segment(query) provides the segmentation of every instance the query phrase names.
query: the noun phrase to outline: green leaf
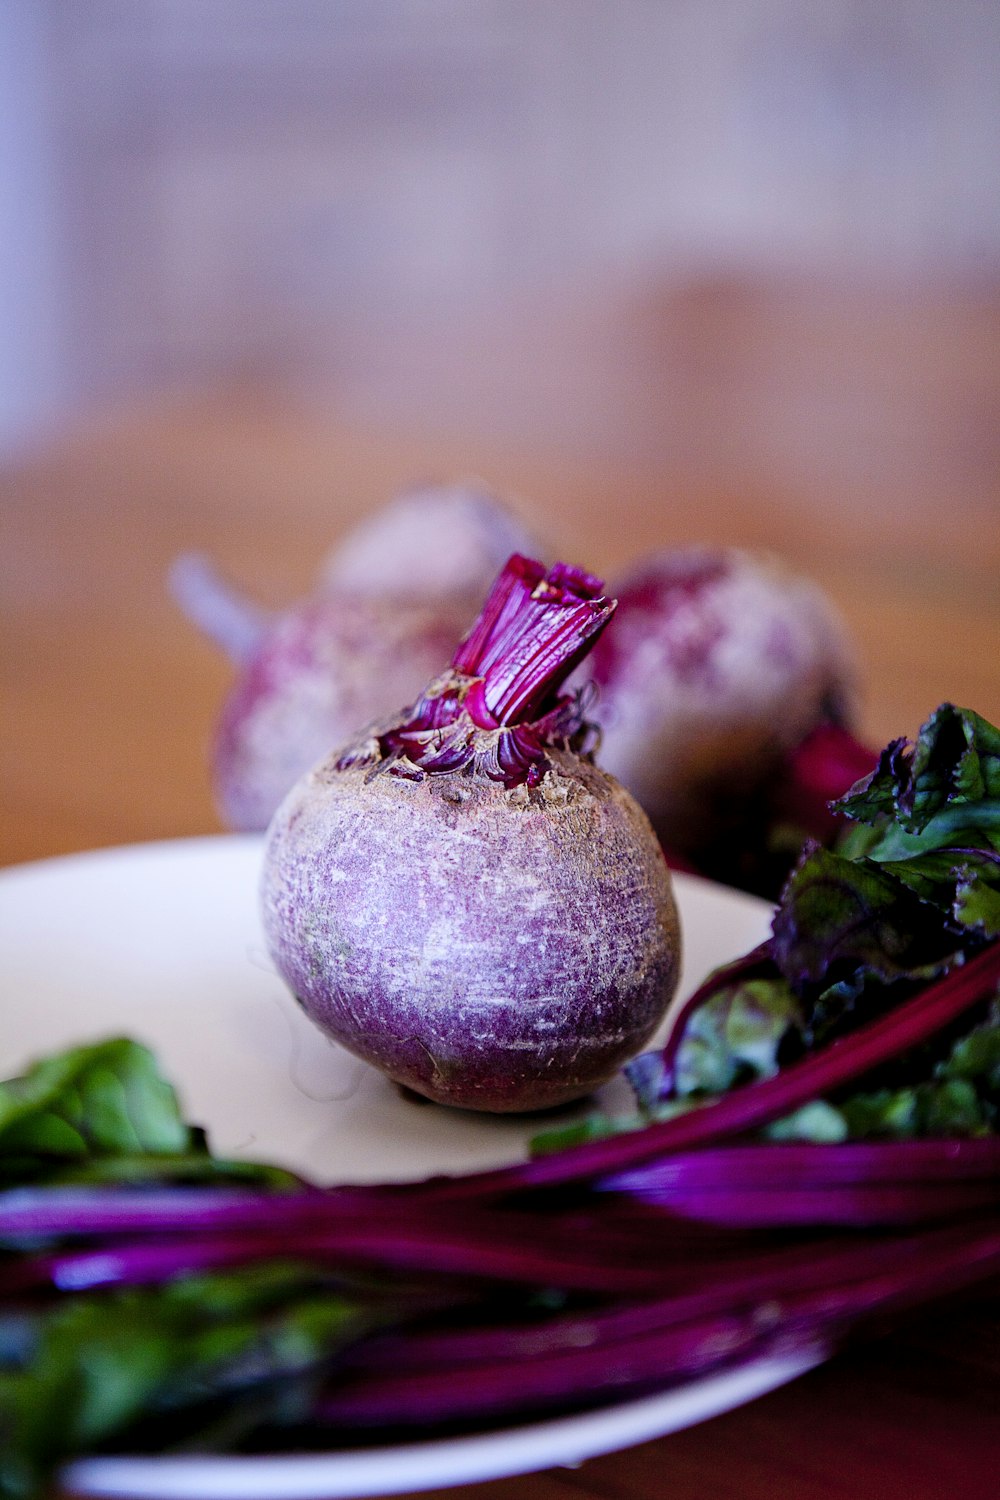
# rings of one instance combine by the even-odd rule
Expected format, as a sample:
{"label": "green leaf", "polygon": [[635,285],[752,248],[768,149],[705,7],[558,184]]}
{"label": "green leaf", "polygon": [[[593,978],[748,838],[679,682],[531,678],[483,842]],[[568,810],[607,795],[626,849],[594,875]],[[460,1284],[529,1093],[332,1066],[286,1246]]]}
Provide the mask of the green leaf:
{"label": "green leaf", "polygon": [[1000,798],[1000,731],[975,712],[945,702],[927,719],[911,748],[905,740],[895,740],[881,756],[875,771],[836,805],[847,817],[870,824],[894,819],[906,833],[920,834],[943,809]]}
{"label": "green leaf", "polygon": [[815,1100],[766,1128],[763,1133],[768,1139],[776,1141],[802,1141],[818,1144],[838,1144],[848,1139],[849,1129],[843,1111],[823,1100]]}
{"label": "green leaf", "polygon": [[180,1153],[138,1153],[134,1155],[93,1156],[56,1165],[51,1163],[39,1164],[37,1158],[25,1163],[25,1172],[29,1168],[43,1176],[47,1185],[107,1185],[134,1186],[173,1185],[177,1186],[205,1184],[264,1187],[278,1191],[289,1191],[302,1187],[302,1180],[293,1173],[279,1167],[257,1162],[214,1157],[200,1144]]}
{"label": "green leaf", "polygon": [[0,1449],[0,1493],[29,1494],[63,1457],[85,1450],[127,1424],[143,1410],[176,1365],[179,1355],[174,1340],[159,1318],[149,1316],[148,1299],[123,1297],[116,1300],[76,1298],[63,1303],[41,1323],[30,1365],[6,1379],[5,1406],[9,1426]]}
{"label": "green leaf", "polygon": [[880,980],[889,982],[902,977],[929,977],[948,965],[959,943],[945,912],[920,898],[908,884],[869,858],[850,860],[814,845],[790,877],[773,924],[772,955],[794,990],[861,969]]}
{"label": "green leaf", "polygon": [[779,1048],[801,1032],[801,1014],[798,1002],[786,982],[779,977],[772,979],[755,979],[725,986],[691,1014],[674,1058],[674,1080],[676,1095],[718,1094],[745,1082],[773,1075],[779,1068]]}
{"label": "green leaf", "polygon": [[669,1120],[700,1106],[702,1100],[692,1097],[684,1100],[666,1100],[643,1107],[635,1114],[613,1116],[597,1112],[580,1121],[542,1131],[529,1141],[529,1152],[534,1157],[547,1155],[590,1142],[612,1136],[640,1131],[650,1124]]}
{"label": "green leaf", "polygon": [[895,816],[899,789],[908,774],[909,742],[903,737],[891,742],[881,753],[875,769],[852,788],[850,792],[833,804],[833,808],[855,822],[875,826]]}
{"label": "green leaf", "polygon": [[862,1139],[871,1137],[902,1140],[914,1138],[919,1132],[918,1098],[916,1088],[860,1092],[843,1101],[840,1107],[851,1139]]}
{"label": "green leaf", "polygon": [[959,882],[956,892],[954,910],[956,920],[963,926],[987,938],[1000,937],[1000,890],[971,874]]}
{"label": "green leaf", "polygon": [[971,1081],[963,1078],[946,1078],[938,1083],[918,1087],[921,1096],[922,1134],[930,1136],[945,1136],[960,1137],[989,1133],[992,1122],[992,1112]]}
{"label": "green leaf", "polygon": [[[218,1424],[221,1403],[237,1402],[227,1415],[230,1437],[249,1422],[302,1420],[306,1416],[313,1369],[332,1358],[368,1324],[358,1307],[318,1282],[314,1272],[290,1262],[259,1265],[254,1270],[189,1277],[168,1285],[75,1296],[36,1316],[33,1337],[17,1365],[0,1375],[0,1495],[33,1495],[62,1460],[114,1441],[126,1443],[138,1420],[150,1418],[158,1447],[166,1431],[181,1430],[187,1445],[196,1444],[200,1423]],[[257,1401],[243,1402],[246,1392],[257,1392]]]}
{"label": "green leaf", "polygon": [[847,857],[856,858],[863,853],[879,864],[927,857],[934,850],[958,852],[976,846],[985,854],[1000,851],[1000,799],[988,799],[977,803],[959,803],[945,808],[926,823],[919,834],[909,833],[897,823],[884,823],[878,831],[870,830],[867,847],[861,849],[842,846],[837,851]]}
{"label": "green leaf", "polygon": [[905,1089],[861,1092],[842,1102],[839,1108],[847,1124],[851,1138],[910,1139],[920,1137],[971,1137],[992,1133],[996,1114],[989,1100],[980,1094],[972,1082],[965,1079],[956,1078],[922,1082]]}
{"label": "green leaf", "polygon": [[981,1093],[1000,1109],[1000,1002],[994,1002],[990,1015],[985,1022],[954,1043],[949,1058],[938,1066],[939,1077],[958,1078],[975,1081]]}
{"label": "green leaf", "polygon": [[953,1043],[949,1055],[935,1066],[932,1075],[906,1088],[856,1092],[838,1105],[852,1138],[872,1137],[906,1139],[922,1136],[976,1136],[995,1132],[1000,1116],[1000,1003],[995,1003],[987,1020]]}
{"label": "green leaf", "polygon": [[[838,804],[856,822],[835,852],[809,844],[786,884],[766,949],[796,1006],[783,1033],[776,1021],[772,1034],[752,1002],[776,995],[767,985],[735,989],[724,977],[706,982],[699,1008],[686,1016],[684,1037],[672,1047],[672,1070],[660,1068],[659,1092],[717,1094],[762,1076],[798,1053],[829,1045],[851,1028],[873,1019],[992,939],[1000,939],[1000,731],[975,714],[944,703],[924,724],[914,745],[899,739],[885,749],[875,770]],[[850,1100],[818,1101],[774,1129],[818,1140],[824,1131],[900,1137],[931,1132],[978,1134],[996,1127],[1000,1113],[1000,1064],[995,1055],[992,1029],[966,1037],[949,1058],[941,1051],[952,1046],[948,1037],[898,1058]],[[646,1082],[657,1083],[654,1066],[648,1064]]]}
{"label": "green leaf", "polygon": [[25,1075],[0,1085],[0,1182],[6,1183],[60,1168],[106,1157],[187,1153],[197,1148],[195,1135],[182,1119],[174,1090],[161,1074],[150,1050],[129,1039],[116,1039],[72,1049],[36,1063]]}

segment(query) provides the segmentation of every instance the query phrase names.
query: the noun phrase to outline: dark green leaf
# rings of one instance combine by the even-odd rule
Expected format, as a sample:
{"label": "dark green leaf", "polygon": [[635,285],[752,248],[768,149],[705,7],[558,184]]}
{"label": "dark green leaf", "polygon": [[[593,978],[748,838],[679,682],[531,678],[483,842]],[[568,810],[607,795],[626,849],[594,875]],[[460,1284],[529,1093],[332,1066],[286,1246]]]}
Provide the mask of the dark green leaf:
{"label": "dark green leaf", "polygon": [[880,864],[922,858],[936,850],[945,851],[977,847],[985,853],[1000,851],[1000,799],[990,799],[975,803],[957,803],[945,808],[926,823],[919,834],[909,833],[896,822],[885,823],[876,831],[869,830],[867,846],[862,849],[843,846],[837,851],[846,857],[857,858],[863,853]]}
{"label": "dark green leaf", "polygon": [[1000,1002],[995,1002],[988,1019],[954,1044],[949,1058],[938,1067],[938,1074],[943,1077],[974,1080],[981,1093],[988,1098],[1000,1109]]}
{"label": "dark green leaf", "polygon": [[983,1097],[969,1080],[961,1079],[942,1079],[918,1083],[906,1089],[856,1093],[839,1105],[852,1138],[910,1139],[920,1137],[968,1137],[987,1134],[994,1128],[996,1113],[989,1100]]}
{"label": "dark green leaf", "polygon": [[894,741],[881,756],[876,770],[837,805],[851,819],[871,824],[894,818],[906,833],[920,834],[943,809],[1000,798],[1000,731],[977,714],[946,703],[941,705],[923,725],[912,748],[903,740]]}
{"label": "dark green leaf", "polygon": [[364,1325],[355,1306],[316,1282],[315,1274],[289,1263],[257,1265],[252,1271],[191,1277],[164,1286],[77,1296],[37,1315],[34,1336],[17,1368],[2,1374],[0,1495],[31,1495],[61,1460],[127,1434],[140,1417],[187,1414],[181,1425],[188,1443],[197,1432],[201,1409],[213,1424],[219,1420],[220,1401],[254,1390],[260,1398],[249,1405],[243,1420],[302,1421],[310,1386],[300,1381],[355,1337]]}
{"label": "dark green leaf", "polygon": [[804,857],[789,880],[773,924],[772,954],[782,973],[797,991],[807,984],[830,983],[861,968],[879,980],[890,981],[903,977],[929,977],[946,966],[959,944],[946,914],[922,899],[903,881],[868,858],[852,861],[815,845]]}
{"label": "dark green leaf", "polygon": [[909,742],[903,737],[891,742],[881,753],[874,771],[857,783],[848,794],[834,804],[835,809],[856,822],[874,825],[895,815],[899,788],[908,775]]}

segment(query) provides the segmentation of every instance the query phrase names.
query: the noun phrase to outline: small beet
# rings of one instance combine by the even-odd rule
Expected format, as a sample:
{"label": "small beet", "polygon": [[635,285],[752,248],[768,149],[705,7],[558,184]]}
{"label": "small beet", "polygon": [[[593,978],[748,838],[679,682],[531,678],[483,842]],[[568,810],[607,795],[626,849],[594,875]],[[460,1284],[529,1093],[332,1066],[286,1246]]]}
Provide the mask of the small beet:
{"label": "small beet", "polygon": [[536,1110],[584,1096],[615,1073],[653,1035],[677,983],[680,941],[670,876],[647,818],[629,794],[591,761],[583,704],[559,688],[612,616],[614,602],[601,598],[599,581],[559,564],[551,570],[515,556],[505,568],[447,672],[432,682],[412,709],[373,728],[300,779],[283,803],[269,829],[261,890],[265,931],[275,963],[309,1016],[338,1042],[414,1091],[445,1104],[497,1112]]}
{"label": "small beet", "polygon": [[227,697],[216,730],[212,758],[216,800],[229,827],[248,831],[265,829],[277,806],[298,777],[337,743],[387,710],[388,704],[411,700],[446,656],[451,644],[470,619],[468,609],[456,604],[423,605],[416,602],[365,600],[346,601],[337,595],[320,595],[282,614],[267,631]]}
{"label": "small beet", "polygon": [[228,826],[241,830],[263,830],[293,782],[332,746],[418,694],[471,622],[486,589],[507,556],[527,543],[526,532],[514,515],[484,489],[467,486],[445,486],[406,493],[354,529],[328,558],[314,595],[280,612],[268,612],[240,596],[202,556],[180,558],[171,573],[172,590],[186,614],[227,652],[237,666],[237,677],[223,707],[212,748],[212,776],[217,804]]}
{"label": "small beet", "polygon": [[763,794],[790,754],[818,725],[848,726],[853,710],[855,665],[844,627],[820,587],[772,558],[731,548],[690,547],[656,554],[637,565],[618,591],[619,607],[614,629],[599,641],[589,665],[599,689],[596,713],[603,733],[597,761],[627,786],[645,808],[665,846],[700,863],[706,850],[744,826],[748,808]]}
{"label": "small beet", "polygon": [[322,586],[335,592],[381,598],[414,599],[422,602],[463,600],[468,606],[467,626],[509,555],[532,550],[534,543],[517,515],[481,483],[418,486],[404,492],[350,531],[329,555],[322,570]]}

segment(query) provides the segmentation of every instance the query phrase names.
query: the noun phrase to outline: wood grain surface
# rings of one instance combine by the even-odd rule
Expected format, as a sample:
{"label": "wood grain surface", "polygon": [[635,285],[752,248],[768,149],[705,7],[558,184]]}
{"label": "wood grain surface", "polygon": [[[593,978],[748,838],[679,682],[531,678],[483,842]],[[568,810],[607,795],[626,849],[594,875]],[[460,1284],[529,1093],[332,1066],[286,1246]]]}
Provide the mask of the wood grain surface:
{"label": "wood grain surface", "polygon": [[[479,474],[513,500],[558,555],[611,574],[645,547],[684,540],[733,541],[779,551],[826,586],[858,642],[862,671],[861,728],[872,742],[915,731],[928,711],[946,697],[1000,720],[1000,610],[997,490],[987,475],[963,486],[945,466],[916,485],[882,472],[875,490],[812,479],[806,493],[670,462],[648,444],[623,453],[486,432],[407,429],[231,390],[115,411],[42,446],[0,474],[3,530],[2,815],[0,862],[11,863],[97,846],[210,832],[220,827],[207,783],[207,744],[230,674],[227,664],[180,618],[164,584],[170,560],[183,549],[203,549],[264,602],[278,604],[304,593],[325,550],[354,521],[413,479]],[[1000,1302],[987,1296],[968,1308],[918,1317],[882,1334],[753,1405],[671,1437],[566,1470],[448,1491],[457,1500],[563,1500],[592,1495],[617,1500],[755,1500],[782,1494],[795,1500],[994,1499],[1000,1492]]]}

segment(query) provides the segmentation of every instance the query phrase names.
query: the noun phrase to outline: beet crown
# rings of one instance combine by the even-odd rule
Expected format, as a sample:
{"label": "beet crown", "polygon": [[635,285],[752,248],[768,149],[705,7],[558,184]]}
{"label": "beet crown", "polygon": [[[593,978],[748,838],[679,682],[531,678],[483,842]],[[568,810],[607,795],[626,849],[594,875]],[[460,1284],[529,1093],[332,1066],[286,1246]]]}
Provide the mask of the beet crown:
{"label": "beet crown", "polygon": [[416,703],[390,724],[382,726],[340,755],[338,769],[369,762],[376,768],[409,778],[470,768],[508,787],[537,785],[549,764],[547,750],[561,748],[585,751],[594,732],[586,717],[586,694],[559,692],[564,682],[594,644],[615,611],[616,601],[601,596],[602,580],[561,562],[548,570],[539,562],[514,553],[501,571],[474,625],[455,651],[449,669],[429,685]]}

